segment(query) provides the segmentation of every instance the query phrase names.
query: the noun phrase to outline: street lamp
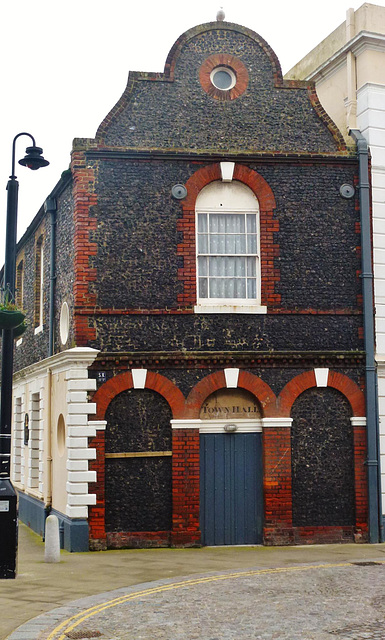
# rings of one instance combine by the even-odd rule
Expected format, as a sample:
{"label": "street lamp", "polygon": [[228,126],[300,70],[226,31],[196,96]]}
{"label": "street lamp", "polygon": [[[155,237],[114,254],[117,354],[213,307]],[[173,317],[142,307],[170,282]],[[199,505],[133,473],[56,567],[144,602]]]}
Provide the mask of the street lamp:
{"label": "street lamp", "polygon": [[[10,478],[12,401],[13,363],[13,329],[2,329],[2,365],[0,421],[0,579],[16,577],[17,527],[17,497]],[[27,135],[32,141],[33,146],[27,148],[25,157],[18,162],[34,171],[49,164],[43,157],[41,148],[36,146],[35,140],[31,134],[23,132],[14,137],[12,149],[12,173],[7,184],[7,212],[5,254],[4,275],[4,294],[7,301],[15,302],[16,250],[17,226],[18,191],[19,185],[15,173],[15,148],[17,139],[21,136]]]}

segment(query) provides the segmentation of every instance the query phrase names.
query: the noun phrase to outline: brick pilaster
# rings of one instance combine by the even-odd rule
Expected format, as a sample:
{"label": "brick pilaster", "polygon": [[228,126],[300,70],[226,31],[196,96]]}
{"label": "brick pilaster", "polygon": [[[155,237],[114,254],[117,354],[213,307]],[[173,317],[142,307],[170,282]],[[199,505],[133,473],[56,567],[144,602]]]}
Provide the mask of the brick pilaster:
{"label": "brick pilaster", "polygon": [[263,439],[264,483],[265,514],[264,533],[264,542],[268,545],[280,545],[291,544],[293,540],[292,517],[292,492],[291,469],[291,445],[290,426],[287,420],[281,422],[283,426],[279,426],[280,418],[264,420]]}
{"label": "brick pilaster", "polygon": [[96,294],[90,291],[90,283],[96,281],[96,270],[90,263],[90,258],[96,254],[98,245],[90,240],[90,233],[96,229],[96,218],[91,215],[91,207],[97,204],[97,196],[95,190],[95,176],[93,168],[87,165],[85,153],[81,151],[73,151],[71,166],[73,177],[74,217],[75,230],[74,237],[75,271],[74,293],[75,309],[74,323],[75,327],[75,341],[77,346],[87,346],[89,341],[96,339],[96,329],[89,326],[89,318],[85,316],[79,316],[77,311],[85,307],[94,307],[96,303]]}
{"label": "brick pilaster", "polygon": [[186,546],[199,544],[201,535],[199,521],[199,429],[173,429],[173,449],[172,465],[173,487],[173,526],[171,538],[172,544],[176,546]]}
{"label": "brick pilaster", "polygon": [[367,457],[367,441],[365,419],[352,418],[354,455],[354,476],[355,496],[356,518],[355,526],[357,530],[355,534],[357,541],[365,541],[367,536],[368,528],[368,509],[367,486],[367,467],[364,465]]}

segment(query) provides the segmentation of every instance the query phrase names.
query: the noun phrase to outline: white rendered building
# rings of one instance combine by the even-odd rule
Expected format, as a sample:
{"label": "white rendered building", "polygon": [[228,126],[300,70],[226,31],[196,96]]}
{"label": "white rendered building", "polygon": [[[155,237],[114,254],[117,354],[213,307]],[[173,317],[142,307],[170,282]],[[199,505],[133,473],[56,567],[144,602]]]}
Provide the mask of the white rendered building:
{"label": "white rendered building", "polygon": [[382,506],[383,522],[385,511],[385,7],[364,3],[358,10],[348,9],[346,16],[346,20],[286,74],[285,78],[307,80],[315,82],[318,95],[324,108],[340,129],[349,145],[354,145],[354,140],[349,134],[350,130],[359,129],[369,145],[371,156],[374,269],[374,282],[376,317],[376,358],[378,365],[378,389],[379,399]]}

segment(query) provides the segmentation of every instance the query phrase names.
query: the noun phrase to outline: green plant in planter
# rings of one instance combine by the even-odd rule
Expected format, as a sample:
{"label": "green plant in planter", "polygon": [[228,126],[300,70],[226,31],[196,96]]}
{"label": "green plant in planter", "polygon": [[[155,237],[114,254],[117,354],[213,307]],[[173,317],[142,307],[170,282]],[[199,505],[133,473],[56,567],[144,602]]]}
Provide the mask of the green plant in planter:
{"label": "green plant in planter", "polygon": [[25,315],[15,304],[11,303],[6,299],[4,303],[0,303],[0,329],[14,329],[23,323]]}

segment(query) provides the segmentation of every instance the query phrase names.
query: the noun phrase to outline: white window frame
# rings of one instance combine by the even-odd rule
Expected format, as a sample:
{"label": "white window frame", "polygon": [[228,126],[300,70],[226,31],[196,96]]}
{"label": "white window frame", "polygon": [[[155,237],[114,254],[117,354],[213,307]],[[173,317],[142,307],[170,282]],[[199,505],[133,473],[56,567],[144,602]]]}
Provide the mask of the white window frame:
{"label": "white window frame", "polygon": [[41,480],[41,469],[43,461],[42,438],[42,401],[41,392],[32,393],[30,399],[30,412],[28,454],[28,488],[36,491],[37,492],[42,491]]}
{"label": "white window frame", "polygon": [[21,396],[15,397],[14,408],[14,430],[13,445],[12,468],[12,476],[13,482],[18,483],[22,482],[22,467],[23,453],[24,425],[22,413],[22,408],[23,400]]}
{"label": "white window frame", "polygon": [[[261,266],[260,243],[260,224],[259,205],[255,208],[243,207],[238,208],[233,206],[229,207],[211,207],[197,204],[195,211],[196,260],[196,275],[197,297],[197,303],[194,307],[195,313],[226,313],[263,314],[267,312],[267,307],[261,304]],[[199,286],[198,257],[200,257],[198,246],[198,215],[203,213],[209,214],[234,214],[241,213],[246,215],[250,213],[256,215],[257,243],[256,264],[256,282],[257,296],[255,300],[244,298],[203,298],[199,297]],[[238,254],[241,256],[247,257],[247,254]],[[244,184],[244,189],[249,189]]]}

